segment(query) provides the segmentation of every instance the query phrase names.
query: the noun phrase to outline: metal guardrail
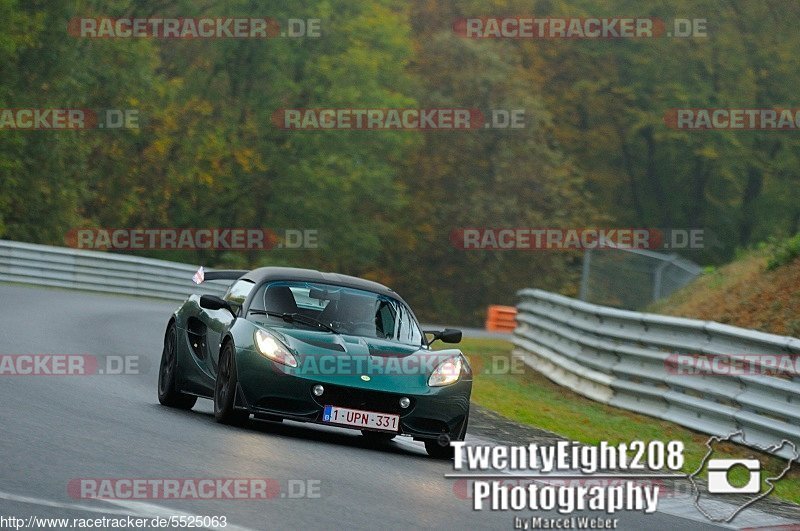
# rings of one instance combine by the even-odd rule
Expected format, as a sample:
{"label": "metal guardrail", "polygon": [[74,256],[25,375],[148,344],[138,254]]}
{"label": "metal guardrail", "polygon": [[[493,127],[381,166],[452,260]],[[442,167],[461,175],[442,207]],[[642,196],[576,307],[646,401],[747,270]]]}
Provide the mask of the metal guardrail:
{"label": "metal guardrail", "polygon": [[[518,325],[514,334],[515,354],[529,366],[557,383],[596,401],[676,423],[707,434],[726,436],[741,429],[749,444],[759,447],[779,444],[784,440],[793,441],[800,449],[800,378],[796,375],[786,378],[760,374],[681,374],[669,368],[675,354],[715,356],[735,358],[739,355],[787,355],[796,359],[800,352],[800,339],[775,335],[713,322],[620,310],[588,303],[540,290],[528,289],[519,292]],[[777,454],[789,458],[795,457],[789,446],[784,446]]]}
{"label": "metal guardrail", "polygon": [[177,301],[184,300],[193,293],[223,295],[230,283],[222,281],[210,281],[198,286],[191,281],[197,266],[161,260],[109,253],[0,240],[0,281],[110,293],[144,296]]}

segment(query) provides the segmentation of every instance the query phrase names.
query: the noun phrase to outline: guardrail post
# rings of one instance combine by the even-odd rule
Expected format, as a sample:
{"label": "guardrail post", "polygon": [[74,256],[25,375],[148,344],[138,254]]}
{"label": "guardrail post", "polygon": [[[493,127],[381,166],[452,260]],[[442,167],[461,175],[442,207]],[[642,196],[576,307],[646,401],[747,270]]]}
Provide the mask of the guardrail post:
{"label": "guardrail post", "polygon": [[591,262],[591,256],[592,250],[587,248],[584,252],[582,267],[582,271],[579,295],[579,299],[587,302],[589,294],[589,278]]}

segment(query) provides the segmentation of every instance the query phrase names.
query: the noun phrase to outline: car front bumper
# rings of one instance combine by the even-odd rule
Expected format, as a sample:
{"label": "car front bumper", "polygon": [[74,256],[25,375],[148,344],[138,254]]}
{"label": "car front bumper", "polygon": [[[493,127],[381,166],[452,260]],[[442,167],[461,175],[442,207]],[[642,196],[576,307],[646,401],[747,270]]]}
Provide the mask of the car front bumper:
{"label": "car front bumper", "polygon": [[[259,354],[245,349],[237,351],[237,365],[239,384],[237,395],[237,406],[257,415],[275,416],[292,420],[332,425],[323,421],[323,410],[326,405],[398,415],[400,420],[398,434],[412,437],[419,440],[441,439],[442,434],[453,440],[462,439],[468,417],[472,380],[464,377],[452,385],[439,387],[423,387],[409,385],[407,391],[395,383],[387,390],[383,389],[379,378],[366,382],[352,375],[323,376],[290,374]],[[319,383],[324,389],[322,396],[315,396],[312,390]],[[409,408],[401,408],[400,401],[404,396],[410,400]]]}

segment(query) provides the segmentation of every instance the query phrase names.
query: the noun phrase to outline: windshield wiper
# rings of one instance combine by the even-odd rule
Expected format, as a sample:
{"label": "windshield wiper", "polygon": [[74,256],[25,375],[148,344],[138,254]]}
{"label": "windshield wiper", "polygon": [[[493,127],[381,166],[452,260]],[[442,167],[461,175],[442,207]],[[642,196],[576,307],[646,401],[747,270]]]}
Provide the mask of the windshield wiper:
{"label": "windshield wiper", "polygon": [[296,321],[308,325],[317,327],[336,334],[340,333],[330,326],[312,317],[301,314],[296,312],[292,313],[286,312],[278,312],[256,309],[250,309],[249,312],[258,315],[266,315],[280,318],[289,323],[295,322]]}

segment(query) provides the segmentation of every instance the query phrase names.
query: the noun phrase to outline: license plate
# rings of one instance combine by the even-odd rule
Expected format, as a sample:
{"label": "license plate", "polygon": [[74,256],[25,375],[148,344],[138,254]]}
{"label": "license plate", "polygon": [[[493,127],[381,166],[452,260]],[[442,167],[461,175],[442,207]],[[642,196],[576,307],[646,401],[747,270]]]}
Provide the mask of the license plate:
{"label": "license plate", "polygon": [[328,405],[324,407],[323,418],[323,422],[356,427],[361,428],[367,428],[385,431],[397,432],[399,425],[399,415],[387,414],[345,408]]}

